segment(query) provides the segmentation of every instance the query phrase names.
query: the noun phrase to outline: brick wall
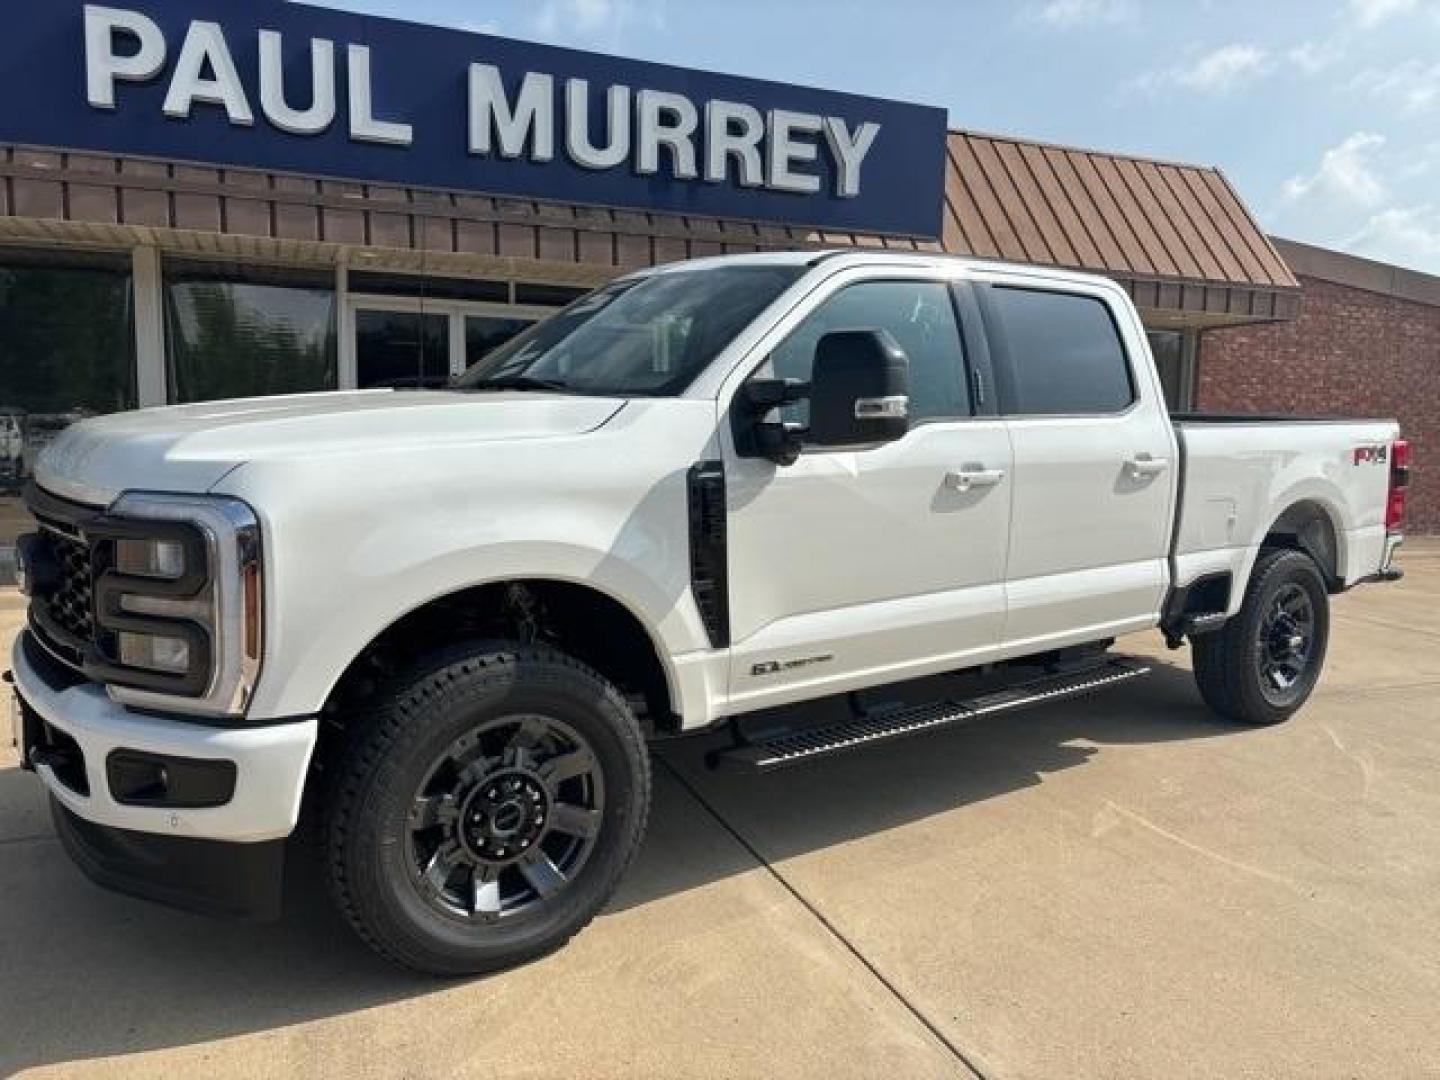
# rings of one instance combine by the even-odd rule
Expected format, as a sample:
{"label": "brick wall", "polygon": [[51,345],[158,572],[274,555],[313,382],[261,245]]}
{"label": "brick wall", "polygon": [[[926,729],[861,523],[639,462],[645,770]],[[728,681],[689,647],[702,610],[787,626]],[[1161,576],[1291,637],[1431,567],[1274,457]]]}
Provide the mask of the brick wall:
{"label": "brick wall", "polygon": [[1204,411],[1267,411],[1397,418],[1412,446],[1414,478],[1409,497],[1406,529],[1412,533],[1440,533],[1440,308],[1317,279],[1301,276],[1303,296],[1299,318],[1292,322],[1208,331],[1201,335],[1197,406]]}

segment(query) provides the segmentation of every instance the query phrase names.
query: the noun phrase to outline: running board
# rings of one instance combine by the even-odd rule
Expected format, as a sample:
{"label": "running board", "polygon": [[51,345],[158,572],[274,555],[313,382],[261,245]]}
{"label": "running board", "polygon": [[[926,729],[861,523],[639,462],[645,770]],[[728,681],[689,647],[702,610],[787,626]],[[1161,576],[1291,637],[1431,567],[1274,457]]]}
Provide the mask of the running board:
{"label": "running board", "polygon": [[1117,657],[1027,681],[971,698],[946,699],[912,706],[891,707],[832,724],[785,731],[741,743],[709,755],[710,767],[731,771],[754,773],[766,772],[848,750],[932,730],[958,725],[981,717],[1071,698],[1146,675],[1151,668],[1139,660]]}

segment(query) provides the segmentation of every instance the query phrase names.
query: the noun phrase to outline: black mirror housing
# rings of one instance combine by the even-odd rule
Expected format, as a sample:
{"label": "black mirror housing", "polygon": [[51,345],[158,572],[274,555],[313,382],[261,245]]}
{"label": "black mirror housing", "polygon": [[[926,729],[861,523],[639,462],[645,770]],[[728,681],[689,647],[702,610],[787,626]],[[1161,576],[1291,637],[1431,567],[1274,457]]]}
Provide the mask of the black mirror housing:
{"label": "black mirror housing", "polygon": [[909,428],[909,361],[895,338],[883,329],[835,330],[824,335],[817,344],[810,389],[810,422],[807,442],[824,448],[877,445],[901,439]]}

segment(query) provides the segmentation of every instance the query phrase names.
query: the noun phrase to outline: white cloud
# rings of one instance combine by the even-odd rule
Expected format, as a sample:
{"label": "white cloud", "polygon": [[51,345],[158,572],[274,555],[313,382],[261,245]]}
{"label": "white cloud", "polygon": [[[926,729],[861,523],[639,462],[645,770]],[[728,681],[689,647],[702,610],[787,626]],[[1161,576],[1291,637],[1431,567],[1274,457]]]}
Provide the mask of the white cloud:
{"label": "white cloud", "polygon": [[1386,145],[1384,136],[1365,132],[1356,132],[1337,145],[1325,151],[1316,170],[1308,175],[1295,175],[1285,182],[1282,189],[1283,199],[1292,203],[1316,197],[1353,206],[1370,208],[1379,206],[1388,199],[1388,189],[1373,167],[1373,155]]}
{"label": "white cloud", "polygon": [[635,21],[636,11],[633,0],[543,0],[533,18],[532,26],[535,33],[542,38],[563,38],[585,44],[599,43],[609,48],[617,48],[625,31]]}
{"label": "white cloud", "polygon": [[1190,66],[1179,69],[1174,75],[1174,81],[1181,85],[1204,92],[1223,93],[1264,74],[1269,68],[1268,54],[1262,47],[1248,43],[1231,43],[1202,56]]}
{"label": "white cloud", "polygon": [[1440,207],[1427,204],[1413,207],[1391,207],[1372,215],[1360,230],[1345,240],[1342,246],[1347,250],[1379,259],[1434,272],[1440,269]]}
{"label": "white cloud", "polygon": [[1287,50],[1286,57],[1289,62],[1306,74],[1315,75],[1332,67],[1344,57],[1344,49],[1334,41],[1306,41]]}
{"label": "white cloud", "polygon": [[1323,153],[1314,171],[1292,177],[1282,185],[1276,226],[1286,235],[1311,238],[1320,244],[1433,273],[1440,273],[1440,207],[1433,199],[1434,184],[1426,181],[1427,174],[1440,167],[1440,141],[1412,145],[1392,144],[1377,134],[1359,130]]}
{"label": "white cloud", "polygon": [[1373,27],[1394,17],[1411,13],[1420,6],[1419,0],[1350,0],[1349,9],[1359,24],[1364,27]]}
{"label": "white cloud", "polygon": [[1128,21],[1135,16],[1136,10],[1131,0],[1050,0],[1041,7],[1030,12],[1030,16],[1033,20],[1051,28],[1063,30],[1082,26],[1111,25]]}
{"label": "white cloud", "polygon": [[1269,73],[1274,65],[1269,54],[1263,47],[1249,43],[1231,43],[1200,56],[1189,63],[1173,64],[1145,72],[1122,86],[1121,94],[1151,92],[1164,87],[1178,87],[1217,96],[1226,94]]}
{"label": "white cloud", "polygon": [[1412,113],[1424,111],[1440,102],[1440,61],[1428,63],[1412,59],[1384,69],[1376,68],[1367,69],[1356,76],[1352,82],[1354,88],[1394,103],[1404,110]]}

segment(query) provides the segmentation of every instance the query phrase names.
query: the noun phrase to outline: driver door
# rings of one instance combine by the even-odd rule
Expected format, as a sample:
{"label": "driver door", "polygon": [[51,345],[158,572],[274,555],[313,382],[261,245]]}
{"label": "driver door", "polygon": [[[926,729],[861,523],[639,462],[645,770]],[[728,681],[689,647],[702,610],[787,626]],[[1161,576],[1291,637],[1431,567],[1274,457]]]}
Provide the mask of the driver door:
{"label": "driver door", "polygon": [[[972,400],[972,381],[952,282],[898,270],[882,279],[867,278],[841,274],[800,313],[778,326],[756,375],[808,379],[818,338],[837,329],[886,329],[901,346],[910,361],[910,431],[896,442],[863,451],[807,448],[795,464],[783,468],[763,458],[741,457],[727,444],[726,461],[732,648],[730,704],[740,712],[982,662],[1000,646],[1005,620],[1004,574],[1009,525],[1011,455],[1007,429]],[[787,420],[806,421],[804,403],[788,407]]]}

